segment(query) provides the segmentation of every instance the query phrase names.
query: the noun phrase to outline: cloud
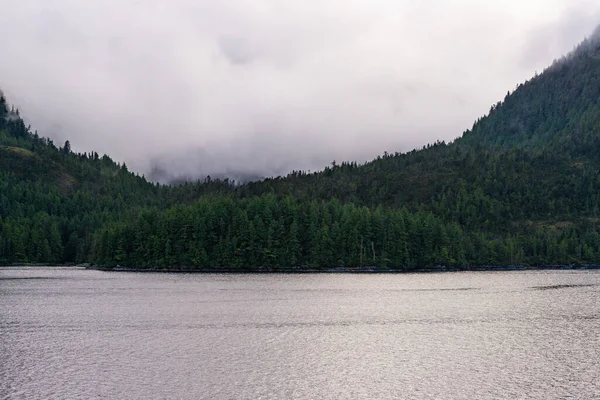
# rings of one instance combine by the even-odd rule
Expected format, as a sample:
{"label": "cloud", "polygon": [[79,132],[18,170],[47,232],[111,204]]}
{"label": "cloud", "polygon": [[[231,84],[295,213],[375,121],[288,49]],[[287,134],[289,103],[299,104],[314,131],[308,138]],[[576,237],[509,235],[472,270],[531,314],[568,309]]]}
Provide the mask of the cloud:
{"label": "cloud", "polygon": [[528,42],[521,60],[521,65],[525,68],[538,65],[541,60],[548,60],[554,58],[558,58],[571,50],[586,37],[597,36],[600,31],[600,6],[594,5],[590,2],[583,2],[576,7],[567,9],[558,20],[548,22],[532,28],[528,37]]}
{"label": "cloud", "polygon": [[568,51],[600,22],[600,6],[588,1],[558,0],[510,0],[493,2],[432,0],[423,2],[380,0],[327,0],[318,2],[297,0],[174,0],[170,2],[122,0],[57,1],[26,0],[4,5],[0,19],[1,49],[0,86],[36,129],[57,141],[70,140],[74,150],[107,153],[140,173],[162,170],[161,179],[210,175],[259,176],[283,174],[291,170],[321,168],[333,160],[367,160],[381,153],[409,150],[435,140],[452,140],[508,91]]}

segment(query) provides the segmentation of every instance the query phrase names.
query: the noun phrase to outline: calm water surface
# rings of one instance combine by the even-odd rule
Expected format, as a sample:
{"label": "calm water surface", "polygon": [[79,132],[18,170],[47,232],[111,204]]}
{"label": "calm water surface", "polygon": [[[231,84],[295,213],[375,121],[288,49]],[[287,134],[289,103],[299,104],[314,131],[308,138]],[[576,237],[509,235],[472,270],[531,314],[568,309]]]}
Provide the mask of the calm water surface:
{"label": "calm water surface", "polygon": [[0,268],[0,399],[470,399],[600,399],[600,273],[596,271],[568,271],[391,275],[200,275],[119,273],[53,268]]}

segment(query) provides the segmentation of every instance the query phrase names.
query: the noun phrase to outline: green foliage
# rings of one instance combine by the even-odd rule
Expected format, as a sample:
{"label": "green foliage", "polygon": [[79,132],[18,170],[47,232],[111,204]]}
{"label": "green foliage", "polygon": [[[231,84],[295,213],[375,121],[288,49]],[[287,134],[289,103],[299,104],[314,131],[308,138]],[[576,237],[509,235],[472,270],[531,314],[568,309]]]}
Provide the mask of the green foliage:
{"label": "green foliage", "polygon": [[[195,266],[199,268],[220,268],[248,270],[259,266],[275,271],[279,269],[378,266],[407,270],[428,266],[443,265],[458,267],[487,264],[500,265],[562,263],[591,263],[598,259],[600,246],[598,233],[592,230],[582,232],[572,229],[551,233],[541,229],[531,230],[527,235],[502,237],[489,234],[465,232],[458,224],[444,221],[428,212],[411,213],[404,209],[396,210],[370,209],[332,200],[325,202],[304,202],[289,197],[279,198],[271,195],[233,201],[230,197],[205,197],[191,206],[181,205],[162,211],[155,209],[141,211],[129,224],[111,223],[95,236],[94,260],[103,265],[124,265],[140,267],[175,266]],[[565,243],[563,252],[557,243]],[[581,251],[584,246],[587,250],[586,255]]]}

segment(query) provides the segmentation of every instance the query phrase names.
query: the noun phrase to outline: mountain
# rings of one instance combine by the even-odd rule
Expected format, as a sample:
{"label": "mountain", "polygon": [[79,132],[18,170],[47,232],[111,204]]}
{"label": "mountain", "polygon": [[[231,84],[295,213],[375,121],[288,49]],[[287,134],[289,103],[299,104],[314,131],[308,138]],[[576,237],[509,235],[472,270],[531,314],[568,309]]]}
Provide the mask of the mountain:
{"label": "mountain", "polygon": [[457,197],[466,191],[470,196],[481,190],[482,201],[494,203],[503,219],[508,215],[520,219],[551,219],[587,215],[598,205],[594,190],[600,158],[599,146],[600,96],[600,39],[585,41],[571,54],[556,62],[542,74],[519,86],[502,101],[492,106],[488,115],[480,119],[458,139],[449,144],[440,142],[406,154],[385,155],[362,166],[351,163],[342,163],[315,175],[293,174],[285,179],[274,179],[252,184],[244,188],[246,195],[267,192],[286,194],[343,198],[370,206],[382,204],[392,207],[408,205],[416,209],[424,205],[429,209],[452,209]]}
{"label": "mountain", "polygon": [[2,96],[0,110],[0,262],[31,262],[44,263],[87,262],[110,266],[161,267],[187,266],[204,270],[228,270],[351,267],[370,265],[406,270],[442,264],[455,267],[483,265],[600,263],[600,38],[599,29],[572,52],[514,90],[452,143],[438,142],[407,153],[386,154],[363,165],[350,162],[335,164],[318,173],[293,172],[289,175],[240,185],[219,178],[172,186],[156,185],[128,171],[126,166],[114,163],[108,156],[71,153],[68,143],[59,148],[26,128],[17,111],[10,109]]}

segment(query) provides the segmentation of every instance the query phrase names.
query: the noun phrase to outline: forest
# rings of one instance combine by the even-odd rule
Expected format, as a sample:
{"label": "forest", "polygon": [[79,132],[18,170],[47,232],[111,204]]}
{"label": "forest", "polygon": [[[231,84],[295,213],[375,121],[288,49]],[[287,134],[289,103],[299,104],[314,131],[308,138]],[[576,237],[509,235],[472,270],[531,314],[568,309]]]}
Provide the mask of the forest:
{"label": "forest", "polygon": [[377,266],[397,270],[415,270],[438,265],[460,268],[487,265],[543,265],[600,264],[600,38],[591,38],[507,95],[452,143],[437,142],[406,153],[385,154],[367,163],[341,162],[314,173],[293,170],[289,175],[240,184],[224,179],[207,179],[175,185],[152,183],[105,155],[72,152],[68,141],[58,146],[31,129],[4,96],[0,95],[0,264],[26,263],[45,264],[90,264],[109,267],[166,268],[181,266],[201,270],[312,270]]}

